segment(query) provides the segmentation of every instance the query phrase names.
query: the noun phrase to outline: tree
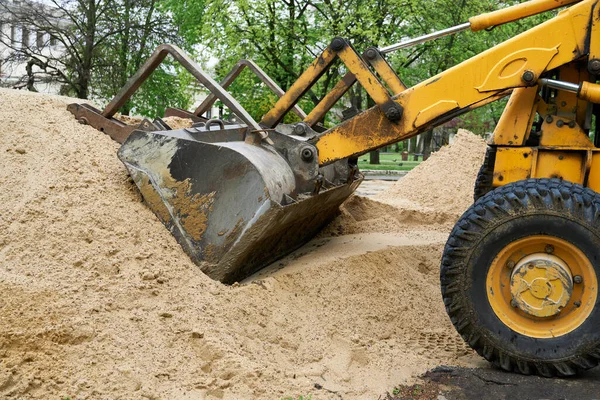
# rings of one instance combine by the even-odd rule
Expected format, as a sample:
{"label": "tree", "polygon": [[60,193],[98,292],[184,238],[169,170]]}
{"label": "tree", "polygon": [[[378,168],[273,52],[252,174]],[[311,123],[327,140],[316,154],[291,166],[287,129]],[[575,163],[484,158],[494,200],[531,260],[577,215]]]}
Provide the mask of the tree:
{"label": "tree", "polygon": [[[94,62],[94,52],[114,31],[102,31],[102,27],[106,25],[108,2],[93,0],[51,0],[49,5],[27,0],[18,3],[12,2],[0,2],[0,23],[11,26],[10,34],[1,33],[0,42],[11,51],[4,63],[16,63],[25,60],[38,67],[36,71],[32,68],[28,69],[28,87],[32,89],[32,81],[38,76],[54,80],[64,85],[64,94],[72,94],[80,98],[88,98],[90,91],[90,84]],[[31,41],[30,32],[36,32],[36,41]],[[18,41],[17,34],[20,29],[22,37]]]}
{"label": "tree", "polygon": [[[158,0],[113,0],[110,7],[111,23],[115,30],[114,34],[107,38],[105,45],[101,46],[96,53],[96,70],[93,79],[94,90],[96,95],[103,98],[109,98],[119,91],[159,45],[166,42],[175,44],[187,48],[185,41],[178,35],[173,23],[161,6]],[[163,114],[166,106],[187,107],[190,102],[190,87],[192,77],[167,59],[140,88],[134,97],[124,104],[119,112],[128,115],[134,106],[137,114],[156,116]]]}
{"label": "tree", "polygon": [[[0,2],[0,23],[12,26],[11,33],[0,35],[0,41],[10,50],[6,63],[27,63],[27,73],[20,86],[35,91],[35,82],[44,79],[52,80],[62,85],[61,93],[85,99],[92,97],[105,101],[115,95],[118,91],[158,45],[167,41],[182,45],[168,13],[161,7],[159,0],[50,0],[43,4],[29,0],[18,3]],[[125,105],[121,111],[127,113],[136,106],[136,112],[150,115],[165,109],[165,105],[186,106],[190,103],[189,77],[180,78],[180,70],[171,65],[166,65],[155,72],[150,80],[142,86],[139,95]],[[22,40],[15,40],[15,32],[21,31]],[[30,35],[34,31],[37,39],[32,41]]]}

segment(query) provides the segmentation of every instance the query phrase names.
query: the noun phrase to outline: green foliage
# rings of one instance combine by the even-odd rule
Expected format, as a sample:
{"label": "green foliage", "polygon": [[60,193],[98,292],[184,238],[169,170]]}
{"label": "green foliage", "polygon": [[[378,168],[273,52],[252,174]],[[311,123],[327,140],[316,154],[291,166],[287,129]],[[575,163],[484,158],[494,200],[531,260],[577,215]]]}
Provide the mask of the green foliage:
{"label": "green foliage", "polygon": [[[178,21],[166,7],[170,3],[174,8],[176,4],[157,0],[113,0],[111,4],[113,34],[108,36],[96,52],[96,67],[93,77],[93,96],[105,101],[113,97],[137,71],[159,45],[166,42],[177,44],[189,50],[190,48],[183,39],[177,34],[176,25]],[[151,117],[162,116],[166,107],[188,107],[192,100],[191,90],[192,76],[168,57],[140,88],[131,100],[120,109],[121,113],[128,114],[132,111],[136,114]],[[188,25],[184,24],[185,29],[191,29]],[[177,8],[184,3],[177,2]],[[197,20],[186,20],[191,23]]]}
{"label": "green foliage", "polygon": [[164,0],[158,5],[163,14],[170,16],[179,36],[184,42],[189,43],[195,42],[200,34],[202,26],[204,22],[204,12],[206,5],[206,0]]}
{"label": "green foliage", "polygon": [[401,155],[397,153],[380,153],[380,164],[370,164],[368,154],[359,157],[358,162],[358,166],[360,170],[390,170],[409,171],[421,163],[423,161],[412,161],[414,156],[410,154],[409,161],[401,161]]}
{"label": "green foliage", "polygon": [[[165,68],[158,68],[152,75],[138,90],[132,99],[132,105],[136,115],[140,115],[152,117],[164,115],[166,107],[177,107],[187,109],[191,104],[192,83],[193,77],[185,71],[173,68],[176,72],[169,71]],[[171,66],[167,63],[166,67]]]}

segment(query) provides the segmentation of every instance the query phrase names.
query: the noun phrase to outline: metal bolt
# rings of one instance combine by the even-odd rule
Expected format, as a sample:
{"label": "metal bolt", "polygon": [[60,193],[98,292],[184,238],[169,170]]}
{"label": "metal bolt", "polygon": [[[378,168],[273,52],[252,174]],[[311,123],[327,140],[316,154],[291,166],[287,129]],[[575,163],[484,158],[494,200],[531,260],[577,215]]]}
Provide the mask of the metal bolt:
{"label": "metal bolt", "polygon": [[546,118],[546,122],[548,123],[552,123],[553,121],[553,117],[550,115],[549,114]]}
{"label": "metal bolt", "polygon": [[346,45],[346,41],[343,39],[339,37],[337,37],[333,39],[330,45],[331,49],[335,51],[339,51],[343,49]]}
{"label": "metal bolt", "polygon": [[314,157],[314,153],[311,147],[304,147],[301,151],[301,157],[304,161],[308,162],[312,160]]}
{"label": "metal bolt", "polygon": [[572,304],[576,307],[577,307],[577,308],[581,306],[581,302],[580,301],[576,301]]}
{"label": "metal bolt", "polygon": [[546,245],[545,248],[545,252],[549,254],[553,253],[554,251],[554,246],[550,245]]}
{"label": "metal bolt", "polygon": [[369,48],[365,53],[365,57],[372,60],[376,58],[378,54],[378,52],[377,50],[373,48]]}
{"label": "metal bolt", "polygon": [[522,80],[527,83],[530,83],[534,81],[535,77],[535,76],[534,72],[530,70],[526,70],[523,74],[522,76]]}
{"label": "metal bolt", "polygon": [[568,127],[572,129],[573,128],[575,128],[576,124],[576,122],[574,121],[570,121],[568,125]]}
{"label": "metal bolt", "polygon": [[561,128],[562,127],[566,124],[565,123],[563,120],[558,120],[556,123],[557,127]]}
{"label": "metal bolt", "polygon": [[505,267],[512,270],[515,266],[516,265],[515,261],[511,260],[510,260],[506,263]]}
{"label": "metal bolt", "polygon": [[298,123],[295,127],[294,125],[293,132],[294,134],[299,136],[303,136],[305,135],[307,130],[307,126],[303,123]]}
{"label": "metal bolt", "polygon": [[589,61],[588,65],[588,69],[590,73],[596,74],[600,72],[600,60],[598,59],[593,59]]}
{"label": "metal bolt", "polygon": [[403,110],[401,106],[397,104],[392,102],[391,104],[385,104],[383,107],[384,115],[392,122],[400,120],[402,116]]}
{"label": "metal bolt", "polygon": [[510,305],[515,308],[519,307],[518,306],[517,302],[514,299],[510,301]]}
{"label": "metal bolt", "polygon": [[529,263],[527,266],[528,269],[532,270],[534,268],[534,264],[533,263]]}
{"label": "metal bolt", "polygon": [[579,275],[575,275],[573,278],[573,282],[576,284],[581,284],[583,282],[583,278]]}

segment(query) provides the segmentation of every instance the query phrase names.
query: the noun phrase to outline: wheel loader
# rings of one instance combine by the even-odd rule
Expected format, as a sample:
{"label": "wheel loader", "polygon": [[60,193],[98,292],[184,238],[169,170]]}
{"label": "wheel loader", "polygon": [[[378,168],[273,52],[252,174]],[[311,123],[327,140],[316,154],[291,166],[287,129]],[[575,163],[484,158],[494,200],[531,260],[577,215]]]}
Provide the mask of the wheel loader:
{"label": "wheel loader", "polygon": [[[370,47],[360,53],[344,38],[335,38],[285,93],[253,62],[242,60],[220,84],[205,74],[195,62],[174,45],[161,45],[103,111],[86,104],[70,104],[69,109],[80,122],[93,126],[123,144],[117,152],[148,205],[190,256],[209,277],[227,283],[236,282],[303,245],[334,217],[340,205],[354,192],[363,179],[356,162],[359,155],[416,135],[480,106],[510,96],[493,134],[474,189],[475,202],[457,222],[448,239],[441,261],[441,291],[448,315],[463,339],[478,353],[504,370],[547,376],[569,376],[597,365],[600,359],[600,309],[598,291],[600,268],[600,85],[596,83],[600,69],[600,0],[534,0],[471,18],[464,24],[383,48]],[[464,30],[478,31],[558,8],[563,8],[551,19],[408,89],[384,58],[390,52]],[[190,118],[191,128],[173,129],[161,117],[128,127],[113,116],[168,54],[181,64],[211,93],[195,111],[169,108],[164,115]],[[280,99],[258,122],[225,90],[245,67],[257,75]],[[376,105],[328,130],[320,121],[352,86],[359,83]],[[308,115],[297,105],[301,98],[330,67],[340,61],[349,71]],[[208,119],[202,116],[218,100],[232,112],[230,120]],[[288,112],[295,113],[302,122],[291,124],[281,123]]]}

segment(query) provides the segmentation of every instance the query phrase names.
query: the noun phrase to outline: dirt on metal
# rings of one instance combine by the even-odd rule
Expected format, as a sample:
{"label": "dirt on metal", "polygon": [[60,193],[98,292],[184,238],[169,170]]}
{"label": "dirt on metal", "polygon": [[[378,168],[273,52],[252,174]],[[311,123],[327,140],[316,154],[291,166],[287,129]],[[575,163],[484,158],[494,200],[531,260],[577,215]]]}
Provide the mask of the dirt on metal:
{"label": "dirt on metal", "polygon": [[[436,194],[453,191],[453,203],[433,203],[399,189],[391,198],[405,197],[407,208],[354,196],[343,207],[342,213],[315,240],[245,282],[228,286],[209,279],[185,254],[174,238],[148,208],[115,153],[119,145],[100,132],[76,122],[65,108],[72,99],[0,89],[0,245],[0,398],[41,399],[69,397],[73,399],[276,399],[311,394],[314,399],[376,399],[400,384],[412,384],[427,370],[439,365],[475,366],[483,363],[463,343],[446,316],[439,289],[439,262],[445,240],[461,208],[470,203],[476,159],[483,157],[483,146],[470,146],[475,137],[464,132],[450,148],[443,150],[399,182],[421,182],[418,192]],[[434,163],[443,163],[443,174],[456,173],[444,182],[429,174],[441,174]],[[464,177],[465,163],[473,168]]]}

